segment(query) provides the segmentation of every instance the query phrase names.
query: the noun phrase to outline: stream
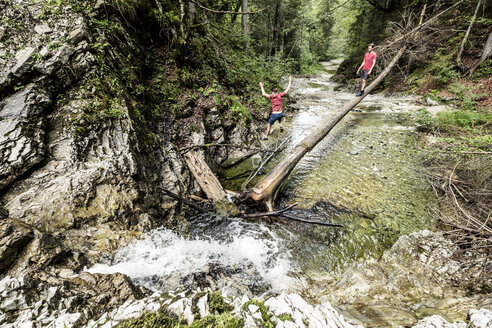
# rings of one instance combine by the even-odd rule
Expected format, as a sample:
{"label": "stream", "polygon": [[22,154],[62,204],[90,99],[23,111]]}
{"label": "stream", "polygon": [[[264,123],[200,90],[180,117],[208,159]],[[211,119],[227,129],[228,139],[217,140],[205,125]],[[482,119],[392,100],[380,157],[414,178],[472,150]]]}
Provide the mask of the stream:
{"label": "stream", "polygon": [[[86,271],[108,273],[120,272],[127,274],[137,284],[159,292],[188,288],[209,287],[221,290],[225,295],[257,297],[278,292],[296,292],[315,301],[317,296],[323,289],[323,281],[341,274],[347,266],[356,261],[379,258],[400,236],[424,229],[433,229],[435,224],[428,207],[436,202],[435,198],[423,175],[420,157],[422,139],[408,118],[407,113],[420,107],[413,96],[370,94],[332,130],[329,135],[301,160],[282,187],[277,202],[278,208],[298,203],[291,215],[320,221],[341,223],[345,228],[334,228],[297,223],[283,224],[275,221],[200,215],[190,219],[190,235],[184,236],[163,228],[157,228]],[[285,152],[289,151],[320,123],[355,94],[336,90],[336,85],[329,80],[340,61],[324,62],[325,70],[310,78],[294,78],[291,92],[297,100],[298,111],[287,110],[283,133],[276,124],[267,144],[271,145],[289,139]],[[226,189],[238,190],[247,177],[253,165],[257,165],[261,159],[254,157],[240,165],[221,173],[221,180]],[[282,157],[282,152],[265,167],[265,173]]]}

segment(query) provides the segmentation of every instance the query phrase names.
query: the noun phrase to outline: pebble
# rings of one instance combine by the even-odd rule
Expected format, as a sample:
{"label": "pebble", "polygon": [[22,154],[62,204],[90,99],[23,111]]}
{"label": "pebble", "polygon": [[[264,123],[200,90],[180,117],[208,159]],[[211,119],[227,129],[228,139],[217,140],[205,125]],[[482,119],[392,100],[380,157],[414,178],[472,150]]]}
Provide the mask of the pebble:
{"label": "pebble", "polygon": [[40,24],[42,25],[37,25],[34,27],[34,31],[39,34],[44,34],[51,33],[53,31],[49,26],[45,24]]}

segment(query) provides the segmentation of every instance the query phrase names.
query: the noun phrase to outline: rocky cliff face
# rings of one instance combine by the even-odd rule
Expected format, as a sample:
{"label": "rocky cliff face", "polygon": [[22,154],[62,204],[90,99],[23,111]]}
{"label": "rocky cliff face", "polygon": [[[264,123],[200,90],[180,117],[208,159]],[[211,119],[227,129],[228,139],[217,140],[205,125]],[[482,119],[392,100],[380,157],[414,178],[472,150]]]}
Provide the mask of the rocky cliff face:
{"label": "rocky cliff face", "polygon": [[[67,277],[134,238],[151,226],[183,222],[175,203],[157,194],[156,187],[163,186],[178,193],[199,192],[176,146],[185,144],[225,141],[247,135],[248,130],[226,119],[212,104],[198,109],[191,108],[187,118],[196,128],[191,129],[161,108],[162,113],[154,117],[142,112],[145,106],[159,106],[150,100],[141,105],[141,86],[145,83],[143,54],[147,45],[140,42],[134,27],[122,18],[107,19],[116,10],[104,1],[13,1],[0,1],[1,22],[0,35],[0,249],[0,278],[10,275],[35,279],[49,271],[54,278]],[[211,155],[201,151],[213,167],[229,155],[224,149]]]}

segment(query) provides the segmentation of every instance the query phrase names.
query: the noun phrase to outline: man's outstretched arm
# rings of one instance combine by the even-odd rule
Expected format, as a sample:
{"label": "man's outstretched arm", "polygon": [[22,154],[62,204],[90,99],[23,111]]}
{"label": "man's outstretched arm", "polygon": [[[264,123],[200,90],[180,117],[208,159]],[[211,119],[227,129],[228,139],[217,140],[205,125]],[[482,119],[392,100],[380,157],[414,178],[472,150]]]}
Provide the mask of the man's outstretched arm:
{"label": "man's outstretched arm", "polygon": [[262,95],[262,96],[270,98],[269,97],[271,96],[265,92],[263,83],[261,81],[259,84],[261,89]]}
{"label": "man's outstretched arm", "polygon": [[285,91],[283,92],[286,94],[290,91],[292,79],[292,76],[289,76],[289,83]]}

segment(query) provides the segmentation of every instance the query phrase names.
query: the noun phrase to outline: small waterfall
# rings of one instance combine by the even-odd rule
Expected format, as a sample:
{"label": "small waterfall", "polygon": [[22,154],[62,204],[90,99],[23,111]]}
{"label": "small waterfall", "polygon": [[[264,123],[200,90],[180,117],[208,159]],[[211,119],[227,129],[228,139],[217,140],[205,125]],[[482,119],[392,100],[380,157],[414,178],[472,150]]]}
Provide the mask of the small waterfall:
{"label": "small waterfall", "polygon": [[260,294],[267,291],[287,291],[293,282],[289,275],[294,266],[290,259],[290,253],[281,247],[282,241],[275,233],[264,225],[230,220],[226,230],[219,227],[199,237],[183,237],[170,230],[159,228],[149,232],[143,239],[137,240],[119,251],[111,258],[86,270],[92,273],[113,273],[118,272],[126,274],[137,284],[158,292],[162,292],[187,287],[208,286],[216,287],[229,294],[243,293],[248,294]]}

